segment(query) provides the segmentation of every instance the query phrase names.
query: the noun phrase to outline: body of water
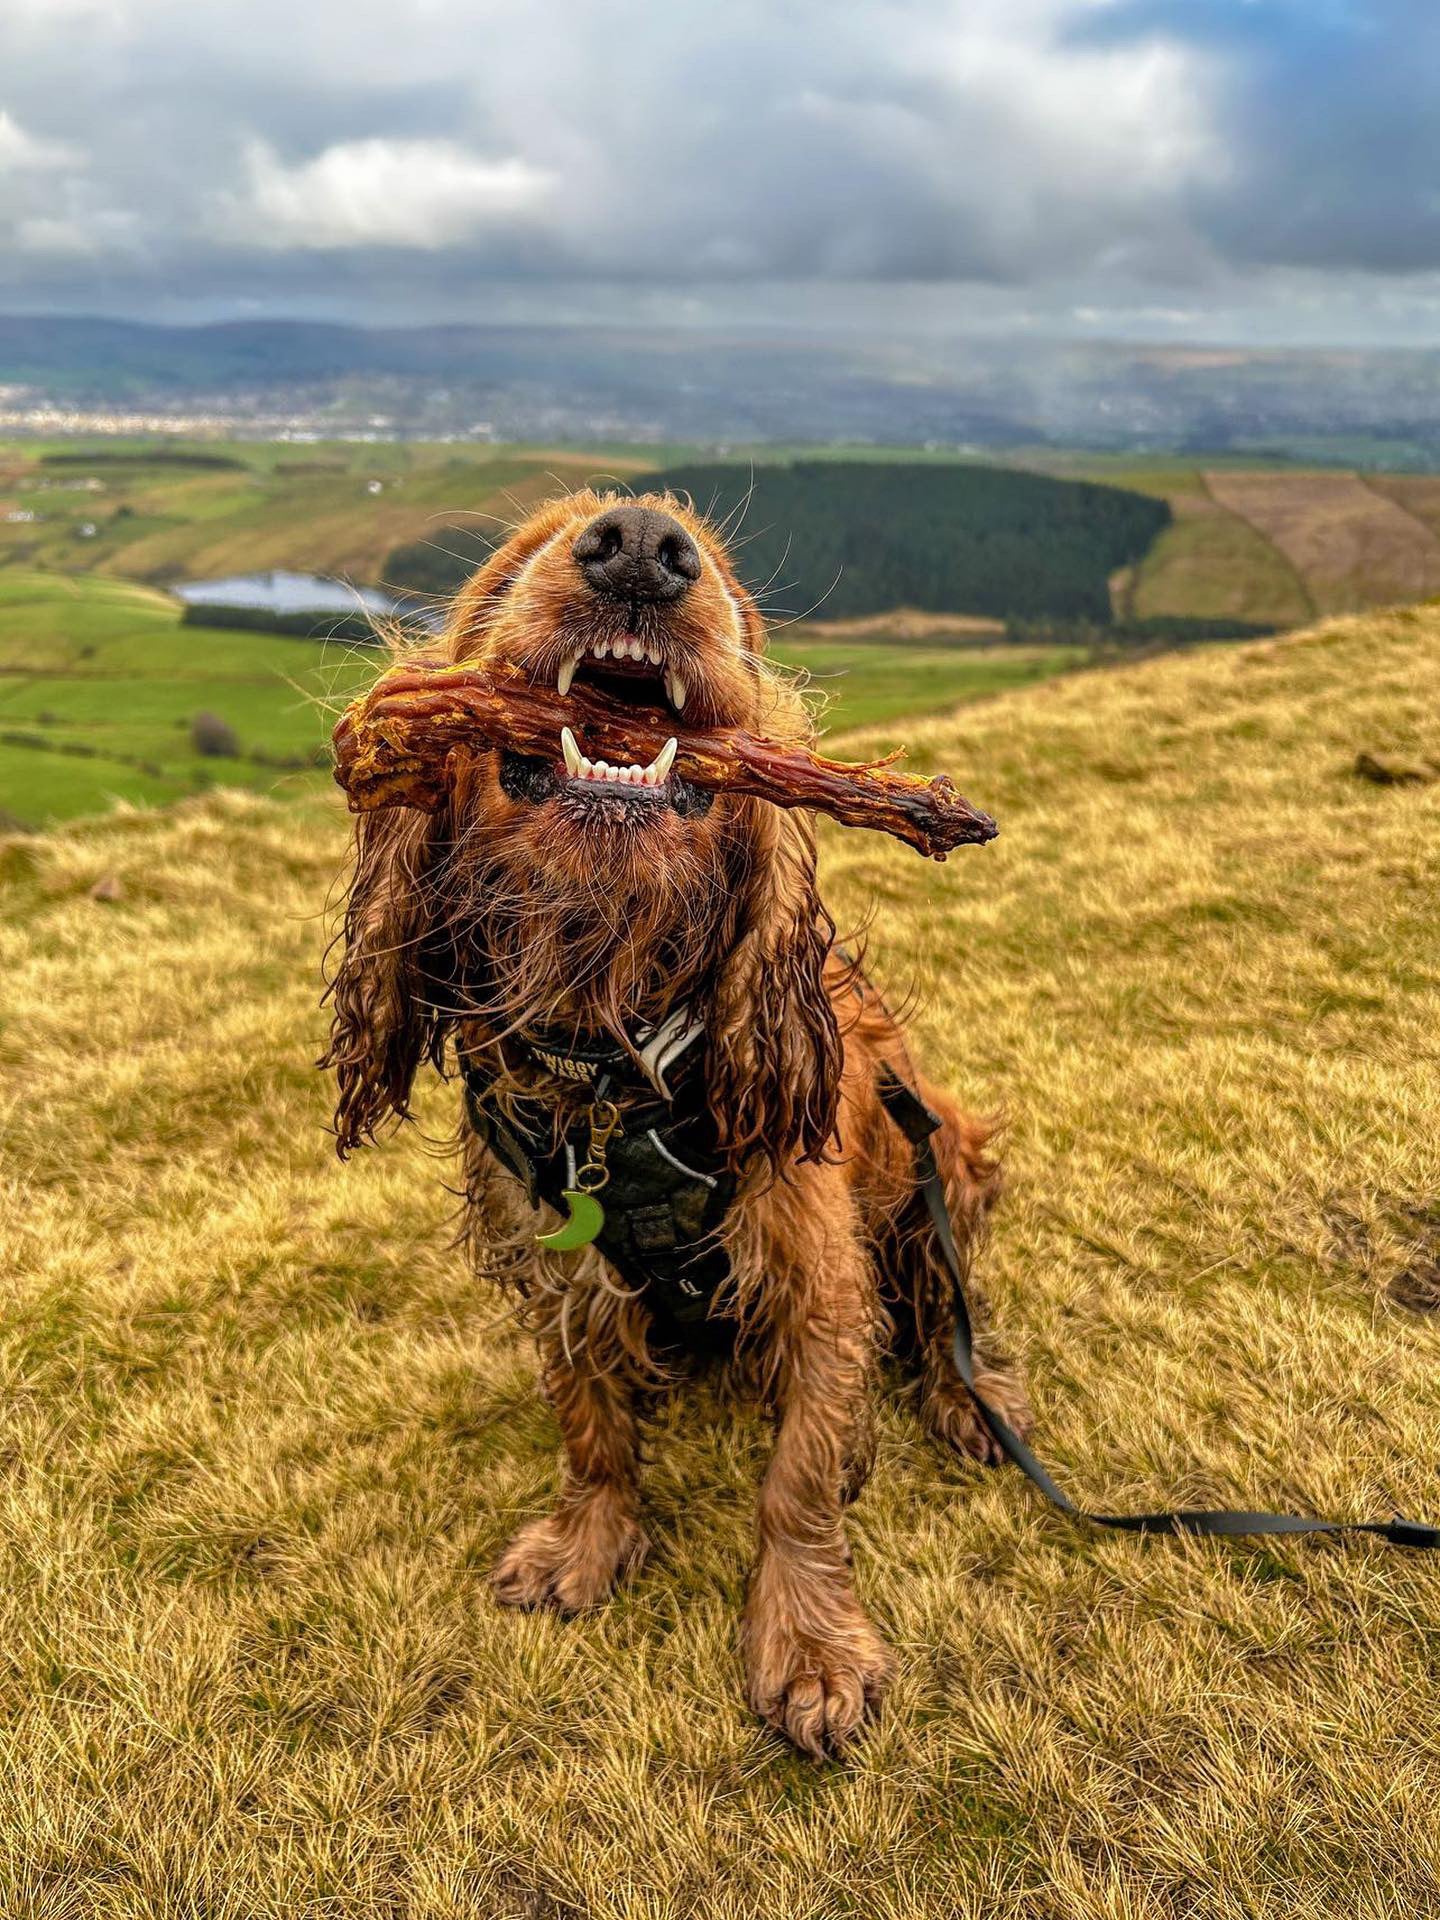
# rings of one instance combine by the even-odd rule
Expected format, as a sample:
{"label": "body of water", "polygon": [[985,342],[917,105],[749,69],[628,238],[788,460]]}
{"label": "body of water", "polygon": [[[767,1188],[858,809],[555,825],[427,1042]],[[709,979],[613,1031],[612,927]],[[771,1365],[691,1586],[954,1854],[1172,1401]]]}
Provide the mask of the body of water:
{"label": "body of water", "polygon": [[198,605],[255,608],[279,615],[318,613],[369,613],[387,615],[408,609],[413,603],[373,588],[359,587],[340,579],[278,569],[181,584],[172,590],[182,601]]}

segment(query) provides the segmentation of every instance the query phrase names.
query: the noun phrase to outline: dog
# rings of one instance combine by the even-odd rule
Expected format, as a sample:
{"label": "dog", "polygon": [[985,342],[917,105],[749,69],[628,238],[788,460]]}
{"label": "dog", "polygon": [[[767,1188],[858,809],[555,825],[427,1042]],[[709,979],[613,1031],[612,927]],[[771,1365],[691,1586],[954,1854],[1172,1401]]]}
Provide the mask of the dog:
{"label": "dog", "polygon": [[[673,771],[671,748],[646,767],[591,766],[567,731],[548,758],[479,751],[455,767],[448,803],[435,815],[394,807],[358,818],[353,873],[330,980],[337,1147],[342,1157],[407,1111],[421,1065],[462,1074],[463,1235],[478,1273],[509,1289],[538,1342],[542,1384],[564,1439],[563,1483],[554,1511],[521,1527],[493,1571],[500,1603],[573,1612],[593,1607],[644,1557],[639,1478],[642,1415],[656,1393],[686,1377],[687,1355],[727,1341],[777,1417],[775,1446],[757,1498],[757,1548],[740,1636],[753,1709],[810,1756],[842,1751],[884,1694],[893,1659],[855,1595],[842,1517],[871,1468],[871,1398],[887,1351],[915,1378],[923,1421],[946,1446],[991,1465],[999,1453],[951,1357],[954,1292],[918,1195],[913,1150],[876,1091],[887,1067],[915,1090],[941,1122],[933,1142],[957,1239],[967,1260],[980,1242],[1001,1178],[992,1132],[914,1068],[899,1024],[837,935],[819,892],[810,816],[694,787]],[[645,715],[702,730],[738,726],[803,745],[814,721],[791,681],[767,661],[765,625],[716,528],[677,498],[581,492],[551,501],[518,527],[454,599],[429,661],[515,666],[564,695],[586,681]],[[1029,1417],[1017,1371],[985,1340],[976,1386],[1017,1431]]]}

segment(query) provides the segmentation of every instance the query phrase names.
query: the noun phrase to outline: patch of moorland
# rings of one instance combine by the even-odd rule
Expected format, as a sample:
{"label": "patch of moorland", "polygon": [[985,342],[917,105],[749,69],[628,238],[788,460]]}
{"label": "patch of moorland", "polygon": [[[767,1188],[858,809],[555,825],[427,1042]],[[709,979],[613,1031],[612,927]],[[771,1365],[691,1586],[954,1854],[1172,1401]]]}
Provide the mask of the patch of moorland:
{"label": "patch of moorland", "polygon": [[[159,818],[123,813],[1,849],[0,1371],[5,1396],[0,1672],[0,1910],[69,1919],[203,1911],[219,1920],[594,1914],[989,1920],[1372,1920],[1436,1907],[1440,1602],[1434,1558],[1363,1542],[1148,1541],[1091,1532],[1046,1510],[1019,1476],[941,1458],[902,1404],[886,1403],[876,1472],[851,1521],[859,1588],[897,1650],[900,1678],[869,1743],[849,1764],[816,1771],[787,1752],[743,1709],[736,1634],[768,1422],[704,1384],[660,1412],[644,1495],[653,1559],[604,1612],[574,1622],[497,1610],[484,1576],[511,1529],[554,1497],[558,1440],[526,1341],[452,1248],[441,1139],[454,1123],[454,1087],[427,1089],[418,1128],[341,1168],[328,1150],[317,969],[345,837],[339,807],[216,793]],[[1033,1385],[1040,1449],[1069,1488],[1101,1507],[1229,1503],[1440,1517],[1440,1129],[1434,1125],[1440,1002],[1440,785],[1358,780],[1356,754],[1440,761],[1440,612],[1428,608],[1058,680],[906,728],[918,765],[945,767],[1002,821],[1000,840],[936,868],[878,838],[824,831],[825,887],[845,925],[873,910],[872,967],[894,993],[917,988],[916,1041],[975,1108],[1006,1113],[1010,1181],[983,1279]]]}

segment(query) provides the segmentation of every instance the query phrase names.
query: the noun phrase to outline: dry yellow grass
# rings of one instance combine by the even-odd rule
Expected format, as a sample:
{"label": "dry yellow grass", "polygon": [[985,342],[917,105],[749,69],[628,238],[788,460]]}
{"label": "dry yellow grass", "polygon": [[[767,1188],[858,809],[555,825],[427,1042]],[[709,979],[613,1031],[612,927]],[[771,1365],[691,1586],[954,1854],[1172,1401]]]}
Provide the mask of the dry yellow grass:
{"label": "dry yellow grass", "polygon": [[1292,566],[1317,612],[1343,612],[1378,604],[1416,600],[1440,593],[1440,542],[1423,519],[1355,475],[1341,472],[1248,472],[1220,470],[1204,475],[1213,498],[1257,529]]}
{"label": "dry yellow grass", "polygon": [[[414,1136],[341,1170],[321,1133],[316,913],[340,857],[339,815],[220,796],[156,821],[124,816],[0,852],[4,1120],[0,1913],[40,1920],[441,1920],[441,1916],[1139,1920],[1423,1914],[1440,1900],[1440,1560],[1371,1544],[1151,1542],[1097,1535],[1047,1512],[1019,1477],[941,1459],[897,1406],[853,1528],[860,1584],[898,1650],[901,1679],[869,1746],[851,1765],[817,1772],[783,1750],[742,1710],[735,1633],[765,1427],[707,1386],[663,1416],[647,1490],[655,1559],[607,1611],[576,1623],[499,1613],[484,1572],[510,1528],[551,1496],[557,1440],[523,1343],[445,1245],[444,1169]],[[1340,623],[1299,638],[1055,682],[917,729],[920,760],[950,764],[1005,826],[997,846],[935,870],[875,838],[827,836],[830,885],[847,914],[878,898],[877,959],[890,982],[920,981],[924,1047],[974,1102],[1009,1106],[1013,1183],[990,1263],[991,1291],[1031,1371],[1043,1450],[1073,1489],[1097,1501],[1286,1503],[1340,1513],[1440,1515],[1440,1338],[1390,1290],[1419,1298],[1439,1259],[1440,787],[1375,788],[1350,775],[1356,749],[1440,750],[1440,614]],[[425,1106],[436,1133],[452,1109],[441,1089]]]}
{"label": "dry yellow grass", "polygon": [[1247,521],[1204,492],[1177,492],[1169,497],[1174,519],[1146,556],[1128,590],[1126,611],[1139,619],[1173,614],[1272,623],[1275,627],[1297,626],[1315,613],[1297,573],[1275,545]]}

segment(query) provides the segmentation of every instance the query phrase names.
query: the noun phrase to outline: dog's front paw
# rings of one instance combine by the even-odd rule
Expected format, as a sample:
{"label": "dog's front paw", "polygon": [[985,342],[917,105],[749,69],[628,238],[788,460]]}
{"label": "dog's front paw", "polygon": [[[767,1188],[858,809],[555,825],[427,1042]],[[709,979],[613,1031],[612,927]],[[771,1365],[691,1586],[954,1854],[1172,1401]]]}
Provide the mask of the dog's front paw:
{"label": "dog's front paw", "polygon": [[[927,1425],[940,1441],[987,1466],[999,1466],[1006,1457],[989,1429],[972,1394],[957,1375],[934,1382],[925,1391],[922,1410]],[[976,1384],[986,1402],[1020,1438],[1026,1438],[1033,1425],[1033,1417],[1025,1391],[1017,1375],[1008,1371],[981,1371],[977,1371]]]}
{"label": "dog's front paw", "polygon": [[641,1564],[649,1544],[634,1518],[605,1494],[596,1494],[586,1501],[521,1527],[509,1543],[493,1571],[492,1585],[497,1599],[504,1605],[531,1608],[548,1606],[568,1615],[596,1606],[608,1596],[619,1578]]}
{"label": "dog's front paw", "polygon": [[817,1618],[807,1625],[763,1599],[763,1583],[747,1610],[744,1635],[749,1700],[755,1711],[803,1752],[818,1761],[842,1753],[860,1731],[866,1716],[878,1706],[893,1672],[893,1659],[872,1625],[848,1591],[827,1595]]}

